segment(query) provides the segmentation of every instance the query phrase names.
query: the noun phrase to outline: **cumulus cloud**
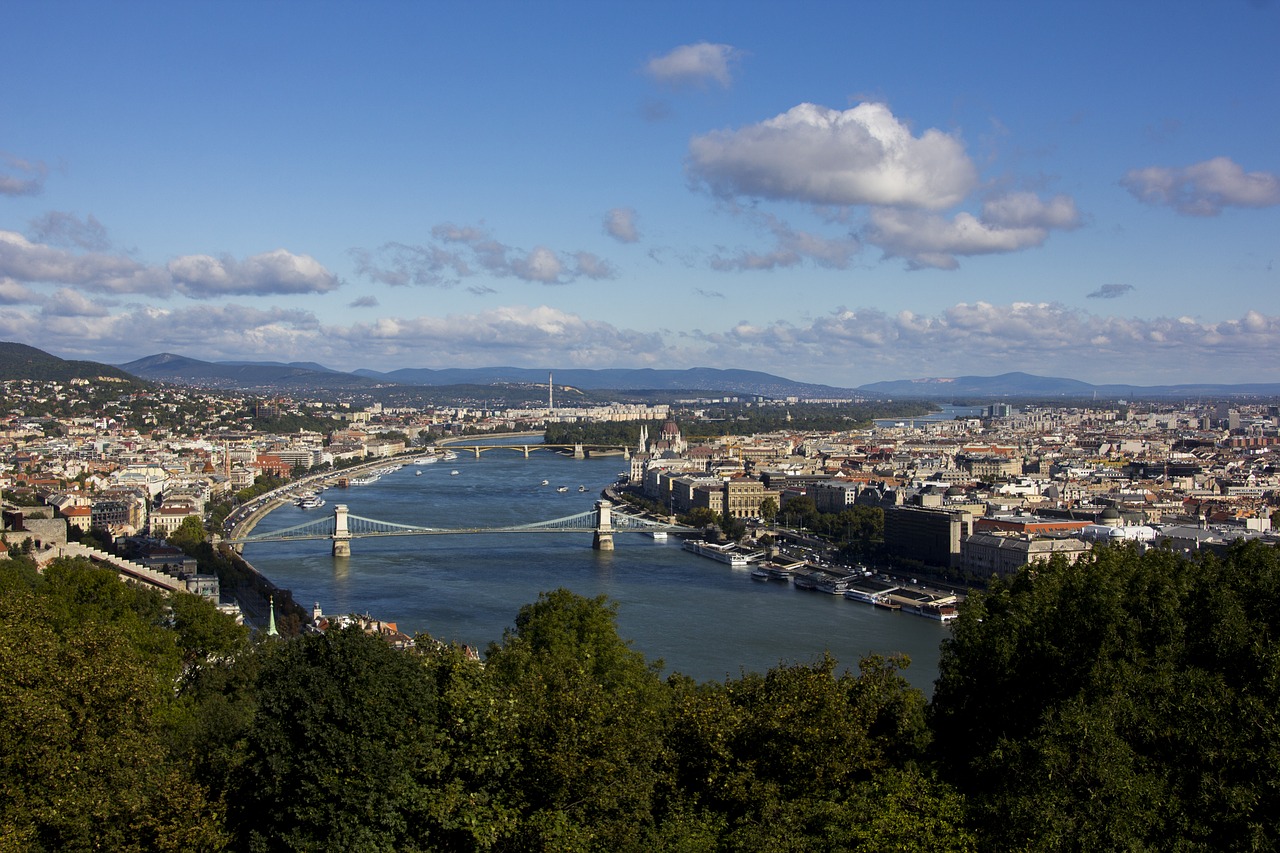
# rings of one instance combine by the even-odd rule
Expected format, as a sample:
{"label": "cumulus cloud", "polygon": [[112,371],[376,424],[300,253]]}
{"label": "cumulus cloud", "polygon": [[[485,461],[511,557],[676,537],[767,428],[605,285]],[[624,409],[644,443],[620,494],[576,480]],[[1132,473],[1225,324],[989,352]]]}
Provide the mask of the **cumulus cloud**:
{"label": "cumulus cloud", "polygon": [[0,231],[0,274],[26,283],[48,283],[74,285],[101,292],[116,293],[145,293],[167,296],[172,290],[172,280],[164,270],[146,266],[126,257],[100,253],[81,254],[41,243],[34,243],[16,232]]}
{"label": "cumulus cloud", "polygon": [[0,305],[9,305],[30,304],[40,301],[41,297],[11,278],[0,277]]}
{"label": "cumulus cloud", "polygon": [[794,228],[776,216],[751,212],[749,216],[760,226],[772,234],[775,244],[771,250],[762,252],[743,249],[729,256],[717,252],[710,257],[709,264],[712,268],[721,271],[769,270],[796,266],[807,261],[824,268],[846,269],[862,248],[862,243],[855,235],[847,234],[833,239]]}
{"label": "cumulus cloud", "polygon": [[174,310],[132,305],[107,314],[69,294],[44,314],[0,305],[0,339],[27,342],[63,354],[116,363],[167,350],[209,359],[316,360],[351,369],[359,367],[526,365],[621,366],[737,366],[765,363],[775,373],[839,385],[857,385],[875,378],[903,378],[1023,370],[1057,375],[1068,362],[1074,375],[1094,381],[1196,381],[1186,373],[1190,363],[1214,381],[1280,381],[1280,368],[1271,356],[1280,345],[1280,317],[1247,310],[1238,320],[1210,321],[1187,317],[1130,318],[1098,315],[1051,302],[959,303],[934,314],[840,308],[801,324],[784,322],[738,323],[726,329],[667,335],[634,331],[547,306],[508,306],[449,316],[386,317],[372,321],[327,325],[308,311],[205,305]]}
{"label": "cumulus cloud", "polygon": [[714,81],[726,89],[731,83],[731,67],[741,53],[730,45],[700,42],[677,47],[667,54],[650,59],[645,66],[646,73],[657,82],[676,86],[699,85]]}
{"label": "cumulus cloud", "polygon": [[636,215],[634,210],[630,208],[614,208],[607,213],[604,222],[605,233],[622,243],[633,243],[639,241],[639,235],[636,223]]}
{"label": "cumulus cloud", "polygon": [[229,295],[278,295],[328,292],[339,286],[340,281],[313,258],[279,249],[238,261],[230,257],[216,258],[206,255],[179,256],[163,267],[145,265],[125,256],[96,252],[79,253],[43,243],[32,242],[17,232],[0,231],[0,276],[28,283],[61,284],[101,293],[169,296],[175,291],[192,298],[203,299]]}
{"label": "cumulus cloud", "polygon": [[528,282],[546,284],[566,284],[580,278],[598,280],[612,277],[617,273],[607,261],[589,252],[557,252],[543,245],[527,251],[499,242],[482,228],[444,223],[431,229],[432,242],[420,245],[389,243],[376,250],[353,249],[349,252],[355,260],[357,273],[369,280],[393,286],[418,285],[449,287],[463,279],[483,272],[496,277],[512,277]]}
{"label": "cumulus cloud", "polygon": [[1134,285],[1109,283],[1103,285],[1096,290],[1087,294],[1085,298],[1092,298],[1111,299],[1121,297],[1133,291]]}
{"label": "cumulus cloud", "polygon": [[43,162],[27,160],[0,152],[0,195],[14,196],[35,195],[41,193],[49,169]]}
{"label": "cumulus cloud", "polygon": [[358,248],[350,250],[358,274],[372,281],[392,286],[422,285],[427,286],[450,286],[472,271],[458,253],[447,251],[437,246],[419,246],[393,242],[385,244],[375,251]]}
{"label": "cumulus cloud", "polygon": [[[1051,303],[1015,303],[1003,305],[961,302],[930,317],[907,311],[891,314],[876,309],[838,309],[803,326],[780,322],[763,325],[741,323],[724,333],[705,335],[710,351],[707,362],[750,363],[752,359],[768,359],[770,364],[825,371],[846,371],[849,364],[858,364],[860,373],[896,378],[1007,371],[1013,366],[1031,372],[1060,373],[1062,363],[1071,363],[1077,375],[1086,372],[1098,381],[1145,382],[1141,377],[1166,377],[1163,381],[1187,382],[1186,364],[1194,362],[1226,382],[1233,373],[1243,376],[1241,364],[1253,365],[1280,345],[1280,318],[1249,310],[1240,319],[1216,322],[1184,317],[1128,318],[1097,315]],[[1272,368],[1268,376],[1252,375],[1252,381],[1280,381],[1280,369]]]}
{"label": "cumulus cloud", "polygon": [[1127,172],[1120,183],[1137,199],[1147,204],[1168,206],[1185,215],[1198,216],[1216,216],[1226,207],[1260,208],[1280,205],[1280,175],[1263,171],[1245,172],[1242,167],[1226,156],[1212,159],[1181,168],[1152,166]]}
{"label": "cumulus cloud", "polygon": [[62,317],[106,317],[110,315],[110,309],[107,304],[89,299],[77,291],[67,288],[62,288],[55,292],[42,306],[42,313],[46,318],[51,316]]}
{"label": "cumulus cloud", "polygon": [[949,218],[920,211],[906,211],[894,208],[877,208],[873,210],[864,236],[867,241],[881,248],[886,256],[905,259],[910,268],[956,269],[959,265],[958,257],[1011,252],[1042,245],[1052,229],[1067,230],[1078,227],[1080,220],[1073,201],[1068,196],[1058,196],[1046,202],[1029,193],[1017,193],[987,201],[980,217],[967,212],[960,212]]}
{"label": "cumulus cloud", "polygon": [[167,268],[177,290],[190,298],[205,299],[235,295],[278,295],[326,293],[340,286],[340,280],[312,257],[278,249],[238,261],[228,256],[217,258],[207,255],[187,255],[170,261]]}
{"label": "cumulus cloud", "polygon": [[691,178],[723,198],[742,197],[797,201],[823,205],[880,205],[939,210],[959,204],[978,184],[977,170],[957,137],[932,128],[917,137],[882,103],[864,103],[843,112],[805,102],[772,119],[736,130],[721,130],[695,137],[690,144],[686,167]]}
{"label": "cumulus cloud", "polygon": [[32,241],[68,248],[74,248],[92,251],[106,251],[111,245],[105,226],[90,213],[84,221],[73,213],[51,211],[30,222],[28,233]]}

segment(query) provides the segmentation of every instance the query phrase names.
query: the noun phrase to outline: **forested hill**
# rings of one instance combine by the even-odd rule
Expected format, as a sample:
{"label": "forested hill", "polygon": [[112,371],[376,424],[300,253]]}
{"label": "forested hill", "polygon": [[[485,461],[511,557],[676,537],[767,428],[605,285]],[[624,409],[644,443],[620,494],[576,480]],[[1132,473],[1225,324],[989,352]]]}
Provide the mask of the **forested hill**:
{"label": "forested hill", "polygon": [[354,629],[258,641],[199,598],[163,599],[80,562],[56,560],[40,575],[25,557],[0,561],[0,840],[14,851],[160,850],[739,851],[1271,850],[1280,845],[1280,563],[1276,550],[1253,542],[1218,558],[1185,560],[1167,551],[1103,547],[1074,567],[1056,559],[970,598],[945,645],[932,704],[899,675],[900,661],[871,656],[854,677],[830,659],[701,684],[661,672],[616,634],[614,605],[555,590],[519,611],[511,630],[480,659],[422,635],[411,652]]}
{"label": "forested hill", "polygon": [[34,347],[14,342],[0,342],[0,380],[17,380],[26,379],[38,381],[68,382],[73,379],[97,380],[104,379],[126,384],[130,387],[142,385],[137,378],[115,367],[90,361],[64,360]]}

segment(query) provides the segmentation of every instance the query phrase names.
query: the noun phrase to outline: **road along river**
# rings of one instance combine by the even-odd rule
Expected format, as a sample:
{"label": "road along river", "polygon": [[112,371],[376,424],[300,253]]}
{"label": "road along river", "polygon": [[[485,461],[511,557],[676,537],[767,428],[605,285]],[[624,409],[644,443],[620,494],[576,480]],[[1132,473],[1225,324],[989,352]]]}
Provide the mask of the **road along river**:
{"label": "road along river", "polygon": [[[940,622],[773,582],[752,581],[750,573],[685,551],[676,537],[660,543],[643,534],[615,533],[616,551],[593,551],[589,532],[367,538],[353,540],[350,558],[333,558],[327,540],[246,545],[245,557],[278,586],[291,589],[297,602],[306,607],[317,601],[328,614],[363,613],[397,623],[401,630],[484,648],[511,626],[520,607],[536,600],[540,592],[562,587],[588,597],[603,595],[618,603],[618,629],[649,661],[663,660],[665,673],[681,672],[701,681],[738,677],[744,670],[762,672],[780,663],[813,662],[828,649],[844,668],[855,669],[860,656],[904,652],[913,660],[905,675],[912,684],[931,694],[941,641],[950,629]],[[449,528],[521,524],[568,516],[591,508],[602,490],[627,466],[619,456],[575,460],[546,451],[534,451],[527,459],[517,450],[488,450],[478,458],[459,448],[458,459],[420,466],[410,464],[370,485],[327,489],[324,508],[305,510],[289,505],[276,510],[258,522],[255,534],[296,525],[345,503],[353,515],[405,524]]]}

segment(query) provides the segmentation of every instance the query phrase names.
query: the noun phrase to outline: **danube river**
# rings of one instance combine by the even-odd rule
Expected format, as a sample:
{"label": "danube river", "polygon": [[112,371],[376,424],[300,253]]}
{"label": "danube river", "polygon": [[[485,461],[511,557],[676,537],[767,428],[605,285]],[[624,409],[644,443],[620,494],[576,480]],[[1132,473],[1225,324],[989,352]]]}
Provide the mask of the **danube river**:
{"label": "danube river", "polygon": [[[511,627],[521,606],[536,601],[539,593],[562,587],[587,597],[603,595],[618,604],[618,630],[651,662],[662,659],[665,673],[681,672],[701,681],[738,677],[743,670],[762,672],[780,663],[813,662],[828,649],[844,668],[856,669],[858,659],[869,653],[907,653],[913,662],[904,676],[929,695],[936,675],[939,643],[950,630],[941,623],[791,586],[751,580],[749,572],[685,552],[675,537],[664,543],[636,533],[615,533],[616,551],[593,551],[589,532],[367,538],[352,540],[352,557],[335,559],[326,540],[247,545],[244,556],[278,586],[291,589],[297,602],[306,607],[317,601],[328,614],[361,613],[396,623],[401,630],[484,648]],[[479,459],[461,450],[456,460],[422,466],[408,465],[370,485],[323,491],[327,505],[310,511],[286,505],[260,521],[255,534],[299,524],[344,502],[352,515],[406,524],[446,528],[523,524],[584,512],[627,465],[619,456],[576,460],[539,450],[526,459],[517,450],[486,450]]]}

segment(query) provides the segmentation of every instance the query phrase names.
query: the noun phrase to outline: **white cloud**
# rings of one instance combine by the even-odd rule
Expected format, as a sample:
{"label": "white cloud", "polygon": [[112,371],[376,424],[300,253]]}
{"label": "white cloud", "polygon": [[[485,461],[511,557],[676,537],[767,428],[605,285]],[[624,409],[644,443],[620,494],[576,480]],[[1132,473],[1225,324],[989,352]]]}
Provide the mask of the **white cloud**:
{"label": "white cloud", "polygon": [[748,217],[774,237],[775,244],[772,250],[764,252],[741,250],[727,257],[717,252],[710,257],[709,266],[720,271],[768,270],[798,266],[807,260],[820,267],[832,269],[847,269],[862,247],[861,241],[851,234],[830,238],[794,228],[776,216],[747,210]]}
{"label": "white cloud", "polygon": [[[852,363],[861,377],[908,378],[1006,372],[1015,369],[1036,373],[1136,384],[1197,381],[1187,373],[1191,363],[1218,381],[1280,381],[1280,365],[1260,374],[1255,367],[1280,345],[1280,318],[1249,310],[1238,320],[1211,322],[1182,317],[1129,318],[1097,315],[1051,303],[1016,303],[1001,305],[978,302],[956,304],[931,317],[906,311],[891,315],[877,309],[839,309],[802,326],[780,322],[762,326],[741,323],[725,334],[706,336],[715,360],[727,363],[769,363],[807,370],[809,375],[845,375]],[[870,379],[844,380],[859,385]]]}
{"label": "white cloud", "polygon": [[633,243],[639,241],[639,235],[636,223],[636,215],[634,210],[630,208],[613,208],[606,215],[604,222],[604,232],[621,242],[626,243]]}
{"label": "white cloud", "polygon": [[43,162],[26,160],[0,152],[0,195],[16,196],[37,195],[43,190],[43,185],[48,173],[48,167]]}
{"label": "white cloud", "polygon": [[30,304],[40,301],[41,297],[11,278],[0,277],[0,305],[7,305]]}
{"label": "white cloud", "polygon": [[42,315],[46,317],[54,316],[59,317],[106,317],[110,315],[110,307],[106,304],[88,299],[77,291],[67,288],[61,288],[45,301],[42,308]]}
{"label": "white cloud", "polygon": [[190,298],[205,299],[234,295],[278,295],[324,293],[337,289],[341,282],[314,258],[279,249],[238,261],[228,256],[216,258],[206,255],[187,255],[170,261],[167,268],[178,290]]}
{"label": "white cloud", "polygon": [[646,74],[659,82],[671,85],[695,85],[713,81],[727,88],[731,83],[731,66],[740,53],[728,44],[699,43],[679,46],[666,54],[649,60],[645,67]]}
{"label": "white cloud", "polygon": [[35,242],[94,251],[104,251],[112,245],[104,225],[91,214],[85,220],[81,220],[76,214],[57,211],[50,211],[30,223],[29,232],[31,239]]}
{"label": "white cloud", "polygon": [[1109,299],[1118,298],[1127,294],[1134,290],[1134,286],[1127,284],[1110,283],[1104,284],[1096,290],[1087,294],[1085,298],[1094,298]]}
{"label": "white cloud", "polygon": [[1147,204],[1168,206],[1185,215],[1202,216],[1216,216],[1226,207],[1260,208],[1280,205],[1280,177],[1274,173],[1259,171],[1245,173],[1242,167],[1227,157],[1217,157],[1185,167],[1150,167],[1128,171],[1120,182],[1135,198]]}
{"label": "white cloud", "polygon": [[16,232],[0,231],[0,275],[28,283],[72,285],[85,290],[115,294],[145,294],[166,297],[177,291],[191,298],[202,299],[230,295],[273,295],[329,292],[339,286],[340,281],[313,258],[279,249],[238,261],[230,257],[216,258],[206,255],[191,255],[175,258],[164,267],[148,266],[124,256],[93,252],[79,253],[29,240]]}
{"label": "white cloud", "polygon": [[589,252],[560,253],[544,246],[538,246],[527,252],[495,240],[485,229],[444,223],[431,228],[433,241],[422,245],[389,243],[373,251],[360,248],[349,250],[355,259],[358,274],[370,280],[394,286],[411,284],[448,287],[481,271],[497,277],[512,277],[534,283],[549,284],[567,284],[579,278],[599,279],[612,277],[617,273],[607,261]]}
{"label": "white cloud", "polygon": [[126,257],[96,253],[77,254],[66,250],[31,241],[16,232],[0,231],[0,275],[30,283],[50,283],[75,285],[102,292],[117,293],[147,293],[167,296],[172,290],[172,281],[165,271],[146,266]]}
{"label": "white cloud", "polygon": [[1080,218],[1070,197],[1060,195],[1046,203],[1030,193],[1017,193],[991,199],[984,205],[982,218],[960,211],[950,219],[938,215],[892,208],[876,208],[871,213],[869,225],[864,234],[866,240],[882,249],[887,257],[903,258],[911,268],[956,269],[959,265],[958,256],[1013,252],[1042,245],[1052,229],[1068,230],[1079,226]]}
{"label": "white cloud", "polygon": [[959,204],[978,183],[977,171],[957,137],[932,128],[917,137],[882,104],[864,103],[843,112],[805,103],[769,120],[736,130],[716,131],[695,137],[690,143],[687,169],[693,179],[706,185],[716,196],[760,198],[840,205],[885,205],[939,210]]}
{"label": "white cloud", "polygon": [[204,305],[171,310],[131,305],[108,315],[70,296],[61,313],[36,314],[0,305],[0,339],[22,341],[62,355],[119,363],[166,350],[209,359],[316,360],[345,370],[360,367],[538,365],[665,367],[757,365],[780,375],[853,387],[877,379],[1003,372],[1014,369],[1100,381],[1152,384],[1162,381],[1280,381],[1280,367],[1271,356],[1280,346],[1280,317],[1247,310],[1239,319],[1217,322],[1185,317],[1126,318],[1098,315],[1052,303],[959,303],[933,315],[840,308],[804,324],[741,322],[724,330],[684,333],[671,340],[661,334],[635,331],[547,306],[506,306],[473,313],[431,317],[390,316],[367,322],[323,325],[308,311]]}

